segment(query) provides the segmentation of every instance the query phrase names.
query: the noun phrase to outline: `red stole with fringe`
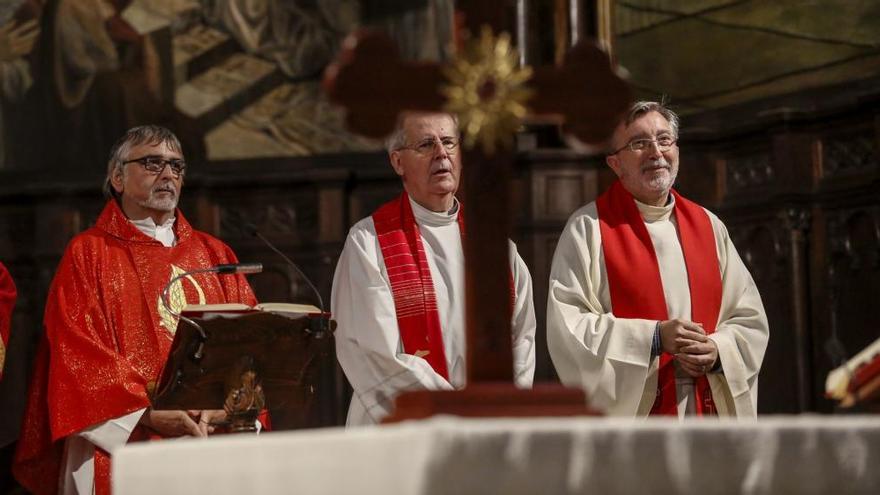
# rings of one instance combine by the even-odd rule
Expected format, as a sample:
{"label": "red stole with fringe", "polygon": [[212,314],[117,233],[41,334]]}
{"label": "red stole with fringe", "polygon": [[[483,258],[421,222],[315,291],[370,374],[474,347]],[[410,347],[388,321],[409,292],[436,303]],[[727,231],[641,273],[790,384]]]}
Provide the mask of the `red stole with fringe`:
{"label": "red stole with fringe", "polygon": [[[440,376],[448,380],[448,372],[434,286],[419,230],[413,214],[408,195],[404,192],[397,198],[383,205],[372,215],[391,286],[399,329],[405,353],[424,358]],[[463,237],[463,218],[460,210],[458,217],[458,224]]]}
{"label": "red stole with fringe", "polygon": [[[440,376],[448,381],[449,377],[433,281],[418,226],[415,221],[408,195],[404,192],[397,198],[381,206],[372,216],[391,286],[399,329],[405,353],[424,358]],[[464,213],[460,203],[457,219],[461,235],[464,242]],[[515,289],[511,272],[509,279],[511,291],[511,315],[515,304]]]}

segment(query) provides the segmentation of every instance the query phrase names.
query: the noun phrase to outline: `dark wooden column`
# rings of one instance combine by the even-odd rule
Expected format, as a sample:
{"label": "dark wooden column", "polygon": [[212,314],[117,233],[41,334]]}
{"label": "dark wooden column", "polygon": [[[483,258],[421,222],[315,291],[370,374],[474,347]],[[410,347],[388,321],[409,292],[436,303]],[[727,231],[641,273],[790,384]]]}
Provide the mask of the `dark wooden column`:
{"label": "dark wooden column", "polygon": [[792,331],[794,335],[796,362],[798,410],[805,411],[814,410],[815,406],[812,399],[812,378],[810,372],[809,351],[811,347],[808,318],[809,284],[808,278],[809,266],[807,248],[807,234],[811,220],[810,211],[804,208],[790,207],[781,212],[782,221],[789,234],[789,272],[791,276],[791,296],[792,306],[791,310],[792,326]]}

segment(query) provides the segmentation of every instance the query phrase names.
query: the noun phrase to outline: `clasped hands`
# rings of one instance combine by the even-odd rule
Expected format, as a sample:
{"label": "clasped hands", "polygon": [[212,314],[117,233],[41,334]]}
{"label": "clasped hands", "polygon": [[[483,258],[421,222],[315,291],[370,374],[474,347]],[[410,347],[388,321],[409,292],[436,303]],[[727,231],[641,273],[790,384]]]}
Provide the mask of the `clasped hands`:
{"label": "clasped hands", "polygon": [[718,357],[718,349],[714,341],[708,338],[705,331],[700,324],[685,319],[673,319],[661,322],[660,327],[660,336],[662,350],[674,356],[683,370],[689,375],[695,378],[705,375],[715,364]]}
{"label": "clasped hands", "polygon": [[226,420],[226,413],[222,410],[191,410],[185,411],[179,410],[159,411],[148,408],[140,419],[139,423],[166,437],[192,436],[197,437],[206,437],[215,431],[215,424]]}

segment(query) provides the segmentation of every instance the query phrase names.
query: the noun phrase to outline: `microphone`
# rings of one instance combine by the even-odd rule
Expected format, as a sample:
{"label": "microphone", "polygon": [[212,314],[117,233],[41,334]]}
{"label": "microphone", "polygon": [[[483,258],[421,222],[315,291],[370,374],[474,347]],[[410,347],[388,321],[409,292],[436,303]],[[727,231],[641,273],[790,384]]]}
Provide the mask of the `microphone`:
{"label": "microphone", "polygon": [[163,305],[173,316],[180,317],[180,313],[176,312],[169,304],[169,292],[174,283],[181,279],[195,274],[206,273],[231,274],[252,274],[262,272],[263,268],[261,263],[241,263],[237,264],[222,264],[206,268],[197,269],[181,273],[170,280],[163,289],[161,298]]}
{"label": "microphone", "polygon": [[261,240],[267,247],[282,258],[288,265],[292,267],[307,284],[316,297],[317,298],[322,315],[325,313],[325,308],[323,300],[319,291],[309,278],[303,272],[296,263],[295,263],[287,256],[270,242],[266,237],[262,235],[254,224],[250,223],[244,224],[244,229],[246,233]]}
{"label": "microphone", "polygon": [[263,271],[263,267],[261,263],[240,263],[238,264],[223,264],[213,267],[218,274],[251,274],[260,273]]}
{"label": "microphone", "polygon": [[161,294],[161,300],[164,307],[170,314],[192,325],[199,333],[202,342],[193,356],[193,359],[198,362],[202,358],[203,352],[203,344],[207,337],[206,332],[202,329],[200,325],[193,320],[182,315],[171,307],[169,301],[169,295],[170,289],[178,280],[195,274],[206,273],[231,274],[252,274],[262,272],[263,268],[261,263],[241,263],[237,264],[223,264],[184,272],[172,278],[164,287]]}

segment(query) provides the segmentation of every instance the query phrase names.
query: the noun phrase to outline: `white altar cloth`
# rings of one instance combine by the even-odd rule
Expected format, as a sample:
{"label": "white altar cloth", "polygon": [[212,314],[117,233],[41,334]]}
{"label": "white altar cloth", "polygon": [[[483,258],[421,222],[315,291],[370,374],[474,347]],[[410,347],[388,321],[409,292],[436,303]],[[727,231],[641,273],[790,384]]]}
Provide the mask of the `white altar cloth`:
{"label": "white altar cloth", "polygon": [[272,433],[255,436],[230,436],[133,444],[114,452],[112,480],[116,495],[139,494],[423,494],[629,494],[642,493],[665,494],[809,494],[880,493],[880,416],[821,417],[817,416],[779,416],[751,422],[712,419],[702,420],[594,418],[472,419],[440,417],[425,421],[345,430],[341,428]]}

